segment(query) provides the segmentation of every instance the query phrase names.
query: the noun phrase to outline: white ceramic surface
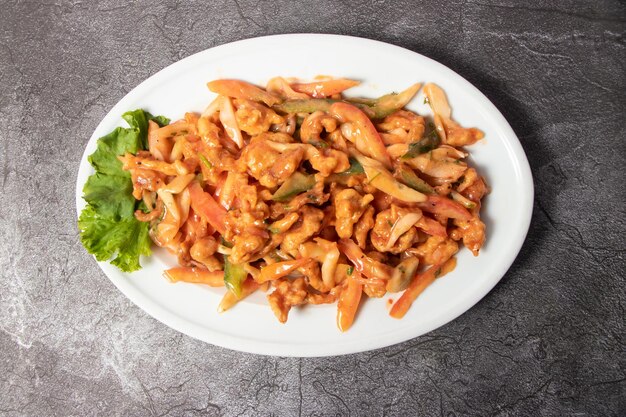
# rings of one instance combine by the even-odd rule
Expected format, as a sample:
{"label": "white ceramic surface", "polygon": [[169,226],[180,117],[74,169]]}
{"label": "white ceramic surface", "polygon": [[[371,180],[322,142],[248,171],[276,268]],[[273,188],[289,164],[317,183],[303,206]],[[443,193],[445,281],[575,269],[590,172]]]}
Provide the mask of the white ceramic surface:
{"label": "white ceramic surface", "polygon": [[[216,309],[224,290],[189,284],[170,284],[161,276],[163,269],[175,265],[176,260],[165,251],[156,250],[154,256],[142,260],[143,270],[130,274],[123,273],[107,263],[98,263],[103,271],[124,294],[147,313],[176,330],[213,344],[241,351],[280,356],[322,356],[352,353],[388,346],[422,335],[454,319],[470,308],[490,291],[506,272],[519,252],[529,227],[533,202],[533,183],[527,159],[515,134],[500,112],[483,94],[455,72],[429,58],[402,48],[371,40],[333,35],[292,34],[249,39],[208,49],[175,63],[144,81],[115,105],[98,126],[87,144],[81,163],[77,180],[76,201],[78,212],[84,207],[81,190],[87,178],[93,172],[86,159],[95,149],[97,139],[123,124],[121,116],[125,111],[140,108],[175,119],[182,117],[186,111],[201,111],[214,96],[206,89],[206,82],[220,78],[237,78],[263,85],[272,76],[295,76],[306,80],[321,74],[362,80],[362,85],[350,91],[350,95],[372,97],[403,89],[415,82],[433,82],[439,84],[447,94],[455,119],[463,125],[477,127],[485,132],[485,139],[469,148],[472,162],[486,178],[493,191],[485,199],[483,216],[487,225],[487,241],[479,257],[474,258],[466,248],[459,253],[456,270],[435,282],[417,300],[403,320],[391,319],[387,312],[389,295],[381,299],[364,299],[353,327],[346,333],[339,332],[335,324],[336,305],[312,306],[292,309],[287,324],[278,323],[261,293],[247,299],[225,314],[217,314]],[[408,107],[422,114],[430,114],[421,92]]]}

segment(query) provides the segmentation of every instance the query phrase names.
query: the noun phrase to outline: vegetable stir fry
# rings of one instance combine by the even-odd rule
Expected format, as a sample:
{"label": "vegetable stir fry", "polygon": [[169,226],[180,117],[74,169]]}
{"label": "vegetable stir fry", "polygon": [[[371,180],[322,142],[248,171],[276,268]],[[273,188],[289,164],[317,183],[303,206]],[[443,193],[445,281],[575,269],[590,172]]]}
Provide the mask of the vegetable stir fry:
{"label": "vegetable stir fry", "polygon": [[419,294],[436,279],[452,270],[461,243],[477,256],[485,240],[485,226],[480,217],[481,200],[489,189],[477,170],[467,164],[465,148],[484,137],[476,128],[464,128],[454,121],[444,92],[437,85],[427,84],[422,88],[433,113],[432,120],[404,109],[422,86],[415,84],[404,91],[372,99],[344,97],[343,91],[360,83],[354,80],[322,78],[306,83],[278,77],[270,80],[265,89],[239,80],[214,80],[207,87],[219,96],[201,114],[187,113],[183,119],[170,123],[148,116],[146,128],[146,146],[125,147],[118,155],[123,172],[129,174],[135,205],[134,219],[148,228],[151,241],[176,255],[180,266],[164,272],[171,282],[187,282],[226,287],[218,311],[224,312],[255,291],[265,291],[271,309],[279,321],[285,323],[292,307],[307,304],[337,303],[337,326],[344,332],[353,324],[362,297],[382,297],[389,293],[402,293],[388,313],[395,318],[403,317]]}

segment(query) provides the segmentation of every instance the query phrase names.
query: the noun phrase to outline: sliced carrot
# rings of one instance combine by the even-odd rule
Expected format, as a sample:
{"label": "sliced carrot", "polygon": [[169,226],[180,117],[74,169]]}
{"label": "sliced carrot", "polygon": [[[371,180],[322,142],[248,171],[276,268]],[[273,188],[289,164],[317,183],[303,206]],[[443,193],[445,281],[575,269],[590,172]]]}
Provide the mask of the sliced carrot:
{"label": "sliced carrot", "polygon": [[188,188],[190,192],[191,202],[191,206],[196,213],[202,217],[216,230],[221,234],[224,234],[226,229],[224,221],[227,211],[208,193],[203,190],[201,185],[197,182],[192,182]]}
{"label": "sliced carrot", "polygon": [[262,102],[269,106],[280,103],[282,100],[256,86],[240,80],[224,79],[220,79],[207,83],[209,90],[218,94],[236,98],[246,99],[259,102]]}
{"label": "sliced carrot", "polygon": [[279,262],[263,267],[259,275],[256,279],[257,283],[263,283],[268,281],[272,281],[287,275],[297,269],[303,266],[312,260],[310,258],[302,258],[294,260]]}
{"label": "sliced carrot", "polygon": [[445,216],[445,217],[463,220],[471,220],[472,216],[468,210],[459,203],[449,198],[438,195],[427,195],[427,201],[422,203],[418,203],[417,206],[424,211]]}
{"label": "sliced carrot", "polygon": [[345,332],[350,328],[354,321],[361,297],[362,293],[362,285],[357,278],[358,272],[348,278],[346,283],[340,294],[337,306],[337,325],[340,331]]}
{"label": "sliced carrot", "polygon": [[325,98],[342,92],[361,83],[355,80],[343,79],[333,79],[331,80],[320,81],[308,83],[294,83],[289,86],[297,92],[304,93],[314,98]]}
{"label": "sliced carrot", "polygon": [[183,282],[205,284],[214,287],[220,287],[224,286],[224,271],[208,271],[208,270],[195,267],[175,267],[165,271],[164,274],[171,282]]}
{"label": "sliced carrot", "polygon": [[241,292],[241,296],[238,298],[234,295],[232,291],[227,291],[223,297],[218,307],[218,312],[221,313],[231,308],[236,304],[254,292],[259,289],[260,285],[252,279],[247,279],[242,285]]}
{"label": "sliced carrot", "polygon": [[392,307],[389,314],[393,317],[399,319],[403,317],[408,311],[411,305],[424,290],[438,278],[453,270],[456,265],[456,258],[451,258],[442,264],[432,266],[424,272],[416,275],[405,291]]}

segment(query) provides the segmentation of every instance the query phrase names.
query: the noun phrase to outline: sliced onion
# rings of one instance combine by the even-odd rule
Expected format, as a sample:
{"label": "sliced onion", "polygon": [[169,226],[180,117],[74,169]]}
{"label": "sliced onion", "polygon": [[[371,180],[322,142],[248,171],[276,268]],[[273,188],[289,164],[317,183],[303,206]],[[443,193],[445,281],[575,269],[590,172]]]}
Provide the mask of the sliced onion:
{"label": "sliced onion", "polygon": [[340,254],[338,247],[336,242],[331,242],[327,240],[316,237],[315,241],[325,252],[324,258],[321,269],[323,283],[329,288],[332,288],[335,284],[334,276]]}
{"label": "sliced onion", "polygon": [[401,201],[408,202],[423,202],[427,199],[425,195],[405,185],[400,183],[385,169],[383,167],[377,168],[365,165],[363,165],[364,170],[370,184],[379,190]]}
{"label": "sliced onion", "polygon": [[170,161],[174,161],[182,159],[183,155],[183,146],[185,142],[186,141],[178,140],[174,142],[169,158]]}
{"label": "sliced onion", "polygon": [[408,152],[408,144],[406,143],[397,143],[391,145],[387,147],[387,151],[391,158],[395,159],[399,158]]}
{"label": "sliced onion", "polygon": [[155,207],[155,193],[147,190],[142,191],[142,198],[144,203],[150,210],[151,212]]}
{"label": "sliced onion", "polygon": [[435,179],[442,179],[454,181],[460,177],[467,169],[467,165],[462,162],[454,162],[446,160],[434,159],[435,154],[432,153],[428,154],[423,154],[409,160],[407,162],[410,166],[417,169],[421,172]]}
{"label": "sliced onion", "polygon": [[229,255],[232,253],[232,249],[220,244],[217,249],[217,253],[219,253],[223,255]]}
{"label": "sliced onion", "polygon": [[465,208],[472,209],[476,207],[476,203],[470,200],[461,194],[455,191],[451,191],[451,195],[452,199],[463,205]]}
{"label": "sliced onion", "polygon": [[387,243],[386,248],[388,251],[392,247],[403,234],[410,230],[417,221],[419,221],[422,216],[421,210],[420,212],[412,212],[398,218],[392,227],[389,239]]}
{"label": "sliced onion", "polygon": [[195,173],[188,173],[190,174],[179,175],[173,180],[161,189],[164,191],[172,194],[176,194],[180,193],[185,190],[187,186],[195,177]]}
{"label": "sliced onion", "polygon": [[218,111],[220,110],[221,102],[221,96],[219,96],[211,102],[202,113],[201,117],[208,118],[210,117]]}
{"label": "sliced onion", "polygon": [[302,100],[309,99],[309,96],[306,94],[294,91],[288,82],[282,77],[274,77],[268,81],[266,87],[266,91],[271,94],[290,100]]}
{"label": "sliced onion", "polygon": [[277,256],[283,260],[292,260],[293,258],[285,252],[279,249],[277,249],[274,251]]}
{"label": "sliced onion", "polygon": [[356,159],[363,167],[372,167],[378,169],[384,169],[383,164],[378,161],[372,158],[365,156],[356,149],[350,147],[349,151],[350,155]]}
{"label": "sliced onion", "polygon": [[191,199],[190,198],[190,192],[186,187],[182,192],[174,196],[176,202],[180,210],[181,215],[180,224],[184,224],[187,220],[189,215]]}
{"label": "sliced onion", "polygon": [[222,124],[227,134],[240,149],[243,147],[243,138],[240,130],[237,123],[233,106],[230,97],[222,96],[220,109],[220,113],[219,117]]}
{"label": "sliced onion", "polygon": [[260,270],[257,268],[252,266],[247,262],[243,264],[244,271],[245,271],[253,277],[253,279],[256,279],[260,274]]}
{"label": "sliced onion", "polygon": [[440,87],[435,84],[429,83],[424,86],[424,92],[428,99],[429,104],[434,114],[438,115],[445,119],[450,119],[451,115],[451,110],[444,92]]}
{"label": "sliced onion", "polygon": [[447,138],[444,122],[444,120],[450,120],[448,119],[443,119],[440,115],[436,114],[434,116],[434,121],[436,130],[438,134],[442,141],[444,144]]}
{"label": "sliced onion", "polygon": [[157,192],[158,195],[164,203],[168,211],[176,221],[180,224],[181,214],[172,194],[168,192],[163,189],[159,189]]}
{"label": "sliced onion", "polygon": [[438,148],[441,149],[445,149],[446,155],[453,158],[458,159],[466,158],[468,155],[467,153],[448,145],[442,145]]}
{"label": "sliced onion", "polygon": [[187,167],[181,160],[177,160],[172,163],[172,164],[178,175],[184,175],[189,173],[189,169]]}
{"label": "sliced onion", "polygon": [[235,186],[237,178],[237,173],[233,171],[229,171],[223,185],[219,199],[220,203],[228,210],[230,209],[236,197],[236,188]]}
{"label": "sliced onion", "polygon": [[167,149],[171,143],[167,138],[160,138],[158,134],[159,126],[156,122],[150,120],[148,123],[148,148],[151,154],[158,160],[164,161],[166,157],[162,151],[167,151]]}
{"label": "sliced onion", "polygon": [[370,257],[365,255],[359,246],[350,239],[342,239],[337,243],[340,250],[350,261],[358,272],[369,278],[374,278],[389,279],[394,269],[389,266]]}
{"label": "sliced onion", "polygon": [[331,242],[327,240],[319,238],[315,238],[315,243],[309,241],[300,245],[298,249],[299,254],[303,257],[311,258],[322,264],[321,268],[322,280],[327,287],[331,288],[335,286],[335,273],[340,255],[336,242]]}
{"label": "sliced onion", "polygon": [[351,123],[348,122],[341,124],[340,130],[341,129],[342,136],[351,142],[354,143],[356,142],[356,131],[355,126]]}
{"label": "sliced onion", "polygon": [[419,259],[414,256],[410,256],[399,263],[394,270],[394,272],[391,279],[387,281],[386,288],[387,292],[397,292],[402,291],[407,288],[416,272],[419,265]]}

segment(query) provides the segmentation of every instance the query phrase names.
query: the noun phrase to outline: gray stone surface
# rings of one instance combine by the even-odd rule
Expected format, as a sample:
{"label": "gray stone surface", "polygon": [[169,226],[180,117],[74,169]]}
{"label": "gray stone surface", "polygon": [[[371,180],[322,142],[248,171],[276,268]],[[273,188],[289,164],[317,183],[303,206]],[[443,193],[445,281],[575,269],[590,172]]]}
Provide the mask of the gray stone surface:
{"label": "gray stone surface", "polygon": [[[625,175],[626,5],[617,1],[474,1],[452,2],[332,1],[296,4],[288,1],[138,2],[77,2],[59,1],[3,1],[0,16],[0,256],[0,414],[6,416],[173,415],[380,416],[437,415],[549,416],[626,415],[624,249],[626,185]],[[457,71],[484,92],[506,116],[523,143],[535,176],[536,200],[529,236],[516,262],[500,283],[485,299],[457,320],[425,336],[386,349],[341,357],[310,359],[265,357],[224,350],[184,336],[153,320],[119,293],[80,246],[77,236],[73,186],[83,148],[98,122],[123,95],[151,74],[181,58],[213,46],[249,37],[290,32],[315,32],[349,34],[390,42],[430,56]]]}

